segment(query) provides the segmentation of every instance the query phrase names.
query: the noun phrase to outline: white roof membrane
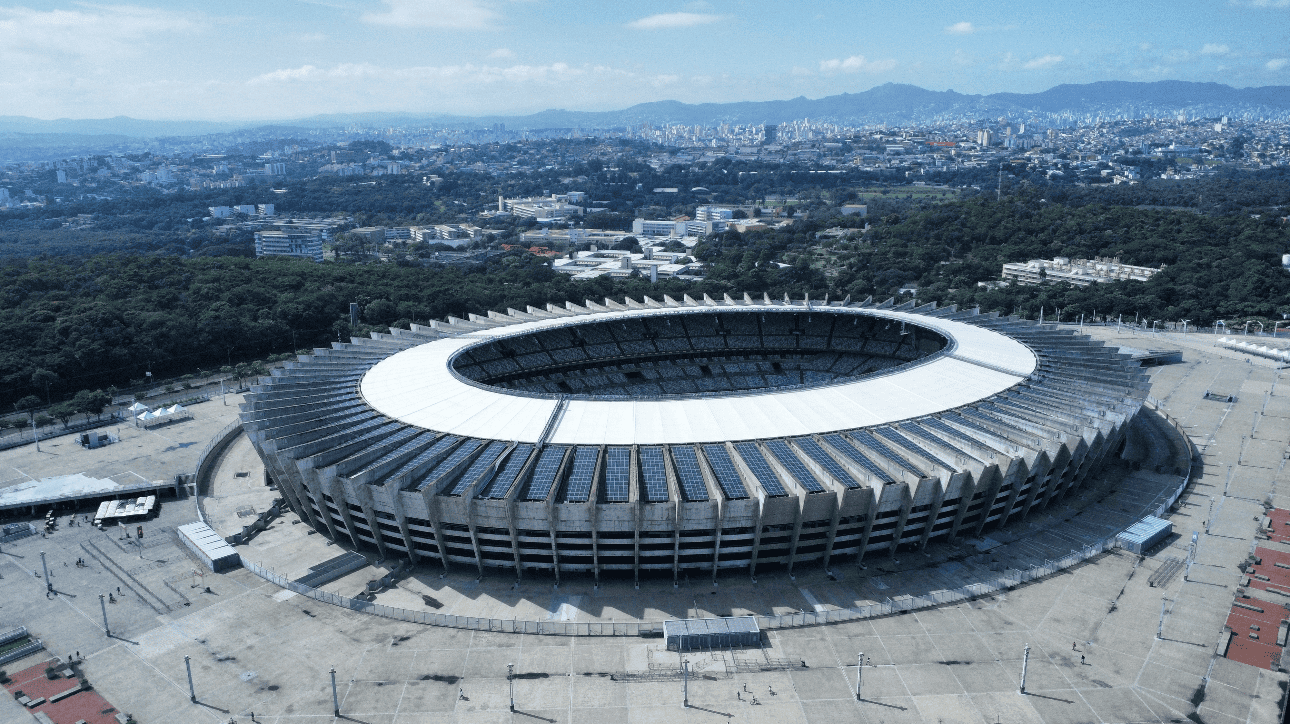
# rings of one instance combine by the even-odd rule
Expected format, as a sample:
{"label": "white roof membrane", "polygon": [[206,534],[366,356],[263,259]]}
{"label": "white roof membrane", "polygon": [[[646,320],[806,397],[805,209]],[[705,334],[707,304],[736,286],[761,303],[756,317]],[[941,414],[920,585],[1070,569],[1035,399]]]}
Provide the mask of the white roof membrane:
{"label": "white roof membrane", "polygon": [[[1003,391],[1023,381],[1038,366],[1035,354],[1027,346],[1003,334],[968,324],[914,314],[882,310],[834,307],[814,313],[853,314],[883,318],[933,330],[951,340],[943,353],[893,372],[820,387],[730,393],[708,396],[597,400],[570,396],[567,406],[548,442],[573,445],[686,444],[815,434],[883,424],[953,409]],[[631,318],[710,312],[717,309],[689,307],[614,311],[520,323],[433,341],[395,354],[376,364],[363,378],[359,390],[368,404],[382,414],[414,426],[469,437],[537,442],[557,403],[556,399],[477,385],[451,371],[449,362],[458,351],[477,344],[549,329]],[[809,312],[802,308],[751,307],[719,309],[749,313]]]}

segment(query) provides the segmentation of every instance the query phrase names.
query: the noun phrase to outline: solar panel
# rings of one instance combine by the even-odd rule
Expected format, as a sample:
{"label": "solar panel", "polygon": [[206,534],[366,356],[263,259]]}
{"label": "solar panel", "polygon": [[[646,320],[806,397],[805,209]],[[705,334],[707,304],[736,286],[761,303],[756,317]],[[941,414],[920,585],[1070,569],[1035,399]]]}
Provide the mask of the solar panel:
{"label": "solar panel", "polygon": [[961,431],[947,424],[939,418],[925,418],[918,421],[948,435],[966,441],[975,445],[982,444]]}
{"label": "solar panel", "polygon": [[421,480],[415,489],[419,491],[439,478],[465,459],[483,444],[481,440],[468,439],[457,448],[446,458],[439,463],[427,474]]}
{"label": "solar panel", "polygon": [[[941,440],[927,430],[917,425],[909,423],[904,423],[899,425],[900,429],[905,432],[920,438],[934,444],[938,444],[947,448],[956,449],[951,443]],[[943,462],[941,464],[948,468],[951,467]],[[937,462],[942,462],[938,459]]]}
{"label": "solar panel", "polygon": [[665,468],[665,460],[662,448],[643,448],[639,450],[642,479],[644,484],[644,497],[647,502],[664,502],[668,500],[668,489]]}
{"label": "solar panel", "polygon": [[612,447],[607,449],[606,460],[605,497],[608,502],[627,502],[629,498],[630,464],[630,448],[620,447]]}
{"label": "solar panel", "polygon": [[465,493],[467,488],[481,477],[491,464],[492,465],[505,449],[509,443],[501,441],[491,442],[482,454],[473,462],[454,484],[448,495],[453,496],[459,496]]}
{"label": "solar panel", "polygon": [[540,455],[534,470],[525,499],[531,501],[543,501],[549,495],[564,454],[567,448],[563,446],[551,446],[544,449]]}
{"label": "solar panel", "polygon": [[698,465],[697,456],[693,448],[688,446],[671,447],[672,454],[682,491],[687,501],[705,501],[709,499],[706,487]]}
{"label": "solar panel", "polygon": [[826,470],[838,481],[849,488],[859,488],[860,484],[812,438],[800,438],[796,440],[799,447],[809,457]]}
{"label": "solar panel", "polygon": [[951,467],[921,446],[917,445],[902,434],[893,430],[885,428],[881,428],[875,432],[889,441],[907,447],[908,449],[918,451],[923,457],[936,463],[948,469]]}
{"label": "solar panel", "polygon": [[589,498],[594,477],[599,451],[597,447],[578,447],[575,451],[570,474],[565,487],[564,498],[565,502],[584,502]]}
{"label": "solar panel", "polygon": [[754,442],[735,444],[736,450],[770,497],[782,497],[787,495],[785,490]]}
{"label": "solar panel", "polygon": [[850,433],[855,439],[864,444],[872,450],[879,453],[903,469],[918,477],[922,477],[922,473],[915,468],[905,459],[871,434],[863,430]]}
{"label": "solar panel", "polygon": [[440,439],[430,447],[402,465],[396,470],[390,474],[389,478],[396,478],[415,470],[445,453],[450,447],[458,442],[461,438],[449,435]]}
{"label": "solar panel", "polygon": [[491,499],[503,499],[507,496],[517,477],[533,451],[534,445],[525,443],[518,446],[514,449],[496,476],[479,497]]}
{"label": "solar panel", "polygon": [[808,492],[824,492],[824,488],[810,471],[801,461],[785,441],[781,440],[774,440],[767,443],[768,448],[772,453],[790,472]]}
{"label": "solar panel", "polygon": [[892,478],[879,466],[857,449],[848,441],[839,434],[835,433],[824,437],[825,441],[868,472],[884,482],[893,482]]}
{"label": "solar panel", "polygon": [[[914,436],[921,437],[930,443],[944,445],[936,436],[925,430],[921,430],[913,425],[903,425],[899,428]],[[953,468],[922,445],[917,445],[914,449],[921,453],[923,457],[927,458],[941,467],[953,470]],[[886,430],[890,435],[883,435],[894,443],[913,445],[914,441],[894,430]]]}
{"label": "solar panel", "polygon": [[725,447],[718,444],[710,444],[702,446],[719,484],[729,499],[743,499],[748,497],[745,487],[733,464]]}

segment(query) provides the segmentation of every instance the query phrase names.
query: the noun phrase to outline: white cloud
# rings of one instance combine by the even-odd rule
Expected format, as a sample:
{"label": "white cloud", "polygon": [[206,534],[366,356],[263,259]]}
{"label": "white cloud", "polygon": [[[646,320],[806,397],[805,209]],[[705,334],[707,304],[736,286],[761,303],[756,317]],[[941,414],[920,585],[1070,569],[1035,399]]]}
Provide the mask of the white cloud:
{"label": "white cloud", "polygon": [[498,13],[474,0],[384,0],[386,8],[383,12],[363,14],[362,19],[366,23],[410,28],[461,29],[483,29],[493,27],[501,17]]}
{"label": "white cloud", "polygon": [[512,59],[516,56],[514,52],[507,48],[498,48],[490,53],[487,57],[491,59]]}
{"label": "white cloud", "polygon": [[1225,44],[1220,44],[1206,43],[1200,51],[1201,55],[1216,56],[1226,55],[1231,52],[1229,46]]}
{"label": "white cloud", "polygon": [[1276,58],[1267,62],[1265,67],[1270,71],[1278,71],[1290,65],[1290,59],[1284,58]]}
{"label": "white cloud", "polygon": [[656,88],[673,85],[679,81],[680,79],[678,75],[670,74],[668,75],[658,75],[651,79],[650,83]]}
{"label": "white cloud", "polygon": [[669,13],[657,14],[638,19],[627,24],[627,26],[636,29],[649,30],[687,28],[719,22],[723,17],[714,14],[686,12]]}
{"label": "white cloud", "polygon": [[1032,59],[1023,64],[1024,69],[1040,69],[1049,68],[1064,61],[1064,56],[1047,54],[1043,56]]}
{"label": "white cloud", "polygon": [[110,6],[86,6],[76,10],[38,11],[23,7],[0,8],[0,66],[4,66],[7,55],[47,56],[57,60],[73,57],[93,57],[97,62],[142,53],[141,46],[152,37],[196,31],[203,25],[201,18],[188,14],[128,5]]}
{"label": "white cloud", "polygon": [[962,21],[946,27],[944,31],[950,34],[965,35],[974,33],[976,29],[971,22],[966,21]]}
{"label": "white cloud", "polygon": [[873,73],[888,71],[896,67],[897,62],[893,59],[869,61],[863,55],[855,55],[842,59],[832,59],[820,61],[820,72],[831,73],[841,72],[850,73],[856,73],[860,72]]}

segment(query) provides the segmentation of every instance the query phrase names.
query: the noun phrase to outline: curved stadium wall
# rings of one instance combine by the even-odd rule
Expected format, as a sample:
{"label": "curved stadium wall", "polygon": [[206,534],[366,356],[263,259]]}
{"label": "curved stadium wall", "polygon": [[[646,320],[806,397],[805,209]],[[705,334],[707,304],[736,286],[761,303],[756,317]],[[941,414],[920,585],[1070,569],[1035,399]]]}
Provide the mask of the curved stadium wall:
{"label": "curved stadium wall", "polygon": [[738,569],[856,560],[984,531],[1023,518],[1085,483],[1107,454],[1116,454],[1148,388],[1145,376],[1127,356],[1068,329],[950,307],[744,298],[625,301],[506,311],[378,334],[317,350],[260,382],[243,405],[243,425],[290,506],[310,525],[333,540],[411,561],[533,571],[670,575]]}

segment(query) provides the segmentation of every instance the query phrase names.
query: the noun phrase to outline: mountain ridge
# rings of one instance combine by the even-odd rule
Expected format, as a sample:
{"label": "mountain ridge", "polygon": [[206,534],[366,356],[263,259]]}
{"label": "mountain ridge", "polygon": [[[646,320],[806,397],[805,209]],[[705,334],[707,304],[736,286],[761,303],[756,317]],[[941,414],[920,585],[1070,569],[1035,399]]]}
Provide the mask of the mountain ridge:
{"label": "mountain ridge", "polygon": [[613,111],[549,109],[526,115],[464,116],[440,113],[388,112],[332,113],[288,120],[239,122],[187,120],[161,121],[118,116],[104,119],[38,119],[21,116],[0,116],[0,135],[13,141],[27,135],[112,136],[143,139],[198,136],[277,127],[283,130],[375,125],[491,126],[500,123],[510,130],[553,128],[609,128],[645,124],[679,123],[689,125],[710,125],[723,122],[746,125],[782,123],[805,118],[858,125],[885,123],[918,123],[1030,116],[1050,122],[1064,115],[1072,117],[1114,112],[1138,117],[1185,111],[1192,115],[1290,114],[1290,85],[1235,88],[1218,82],[1164,81],[1101,81],[1085,84],[1062,84],[1038,93],[961,94],[953,90],[936,91],[909,84],[886,83],[863,91],[810,99],[803,96],[782,100],[690,104],[674,100],[652,101]]}

